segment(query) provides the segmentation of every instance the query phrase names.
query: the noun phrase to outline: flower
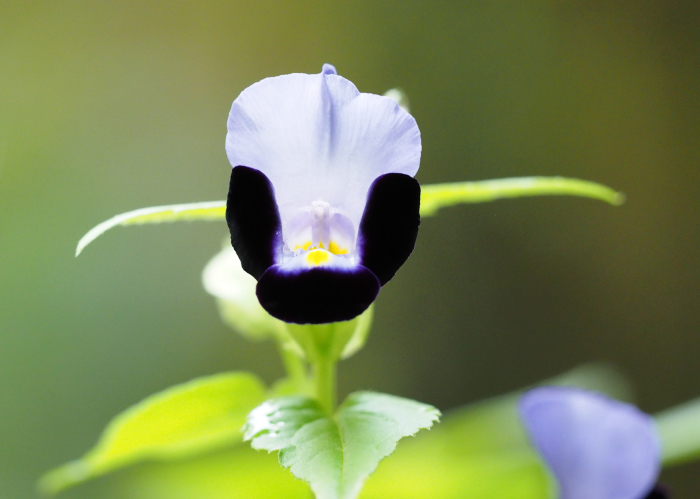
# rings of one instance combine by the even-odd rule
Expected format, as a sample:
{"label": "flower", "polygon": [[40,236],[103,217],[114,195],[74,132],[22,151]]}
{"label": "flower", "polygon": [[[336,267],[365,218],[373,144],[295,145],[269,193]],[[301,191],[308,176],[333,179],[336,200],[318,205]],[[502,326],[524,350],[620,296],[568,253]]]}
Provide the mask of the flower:
{"label": "flower", "polygon": [[273,316],[286,322],[315,324],[349,320],[361,314],[375,299],[381,287],[391,279],[413,250],[420,222],[420,186],[413,176],[418,170],[421,151],[420,133],[414,119],[390,97],[360,93],[350,81],[338,75],[334,67],[326,64],[319,75],[293,74],[267,78],[245,89],[233,103],[229,117],[226,150],[232,169],[226,212],[232,244],[245,270],[258,280],[256,291],[260,304]]}
{"label": "flower", "polygon": [[661,498],[666,496],[662,488],[654,486],[660,470],[661,443],[653,419],[632,405],[613,400],[599,394],[579,389],[560,387],[542,387],[526,392],[519,401],[519,411],[521,419],[533,444],[557,480],[560,499],[626,499]]}

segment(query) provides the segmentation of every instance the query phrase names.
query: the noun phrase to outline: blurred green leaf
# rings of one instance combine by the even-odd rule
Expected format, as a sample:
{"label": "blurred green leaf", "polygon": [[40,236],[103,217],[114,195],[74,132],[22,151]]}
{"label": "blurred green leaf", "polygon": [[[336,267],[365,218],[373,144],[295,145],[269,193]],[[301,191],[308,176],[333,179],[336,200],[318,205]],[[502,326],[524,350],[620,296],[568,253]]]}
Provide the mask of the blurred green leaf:
{"label": "blurred green leaf", "polygon": [[96,446],[81,458],[47,473],[41,480],[39,485],[41,490],[51,494],[91,478],[138,461],[155,458],[162,459],[180,458],[240,441],[242,434],[241,429],[248,413],[266,398],[266,388],[258,378],[248,373],[223,373],[214,376],[199,378],[151,396],[117,416],[106,428]]}
{"label": "blurred green leaf", "polygon": [[[383,460],[367,481],[360,495],[360,499],[551,499],[555,497],[555,484],[536,454],[532,451],[519,422],[515,406],[519,392],[466,406],[446,414],[439,426],[402,443],[388,459]],[[308,487],[278,465],[274,456],[256,453],[246,446],[239,446],[232,450],[187,461],[149,464],[129,471],[119,484],[121,496],[131,499],[200,499],[205,498],[268,499],[308,499]],[[601,365],[586,365],[542,383],[576,386],[602,392],[617,398],[629,400],[629,388],[619,372]]]}
{"label": "blurred green leaf", "polygon": [[[122,473],[111,476],[108,483],[104,484],[110,492],[109,497],[135,499],[312,499],[313,495],[307,484],[295,477],[279,465],[277,457],[272,454],[257,452],[246,445],[192,459],[168,462],[148,463],[131,468]],[[103,497],[94,495],[84,497]]]}
{"label": "blurred green leaf", "polygon": [[420,429],[429,428],[439,419],[440,413],[433,407],[403,398],[371,392],[356,392],[348,397],[331,419],[314,399],[303,397],[289,397],[268,401],[251,412],[246,427],[245,439],[251,439],[253,448],[271,451],[278,450],[280,463],[291,471],[295,476],[308,482],[318,499],[354,499],[358,494],[364,481],[375,469],[381,460],[392,453],[401,438],[417,433]]}
{"label": "blurred green leaf", "polygon": [[[439,444],[447,440],[441,424],[429,432],[422,433],[398,446],[390,458],[384,460],[366,482],[360,495],[362,499],[553,499],[551,480],[535,454],[527,449],[510,452],[480,453],[455,453]],[[254,499],[270,498],[281,499],[309,499],[310,495],[307,485],[279,466],[275,457],[266,453],[256,453],[245,445],[222,453],[203,456],[194,460],[148,464],[131,470],[116,483],[110,482],[111,490],[117,488],[118,496],[133,499],[196,499],[221,498]],[[439,439],[430,438],[438,432],[442,433]],[[460,442],[454,442],[454,450]]]}
{"label": "blurred green leaf", "polygon": [[696,399],[656,414],[655,418],[662,443],[662,460],[665,465],[679,464],[700,458],[700,399]]}
{"label": "blurred green leaf", "polygon": [[409,100],[407,95],[401,88],[395,87],[397,88],[392,88],[386,91],[384,94],[385,97],[389,97],[395,100],[400,107],[407,112],[411,113],[410,112]]}
{"label": "blurred green leaf", "polygon": [[628,380],[621,371],[610,365],[603,363],[592,363],[582,365],[553,378],[548,379],[536,384],[535,386],[555,385],[576,387],[591,391],[600,392],[612,398],[628,402],[633,402],[633,392]]}
{"label": "blurred green leaf", "polygon": [[576,196],[594,198],[617,206],[624,202],[624,194],[617,192],[606,186],[593,182],[578,179],[559,177],[520,177],[470,182],[459,182],[428,185],[422,186],[420,216],[433,216],[439,209],[465,203],[478,203],[492,201],[505,198],[514,198],[527,196],[558,195]]}
{"label": "blurred green leaf", "polygon": [[[368,480],[360,496],[361,499],[462,499],[552,499],[556,497],[555,484],[535,453],[526,449],[515,451],[466,455],[453,455],[434,449],[429,445],[412,445],[406,449],[402,447],[389,459],[385,460]],[[418,444],[426,435],[408,444]]]}
{"label": "blurred green leaf", "polygon": [[203,220],[223,220],[225,216],[226,201],[206,202],[172,205],[143,208],[117,215],[99,224],[86,233],[79,241],[76,250],[77,257],[85,247],[105,232],[113,227],[120,226],[163,223],[168,222]]}
{"label": "blurred green leaf", "polygon": [[[430,451],[430,446],[417,445],[438,428],[422,433],[398,446],[390,458],[384,460],[366,482],[359,496],[363,499],[551,499],[548,489],[550,483],[545,471],[533,455],[525,452],[496,455],[452,456]],[[111,478],[107,485],[115,497],[134,499],[203,499],[218,498],[253,499],[309,499],[313,497],[307,485],[294,477],[279,465],[275,456],[256,452],[245,445],[227,451],[199,457],[191,460],[148,464],[129,469],[126,473]],[[427,453],[418,452],[427,449]]]}

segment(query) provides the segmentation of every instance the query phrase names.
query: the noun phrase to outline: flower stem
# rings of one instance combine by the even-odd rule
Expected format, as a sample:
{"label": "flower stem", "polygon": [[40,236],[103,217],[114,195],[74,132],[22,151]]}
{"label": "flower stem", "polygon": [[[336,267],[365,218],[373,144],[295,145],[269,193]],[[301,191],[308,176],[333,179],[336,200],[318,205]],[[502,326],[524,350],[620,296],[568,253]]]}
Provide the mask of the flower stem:
{"label": "flower stem", "polygon": [[336,365],[335,361],[327,357],[321,357],[315,361],[313,366],[314,370],[316,397],[322,407],[330,414],[334,413],[336,402]]}
{"label": "flower stem", "polygon": [[307,379],[307,370],[304,362],[297,353],[284,345],[283,342],[278,341],[277,343],[280,355],[288,377],[295,385],[299,391],[302,391]]}
{"label": "flower stem", "polygon": [[666,410],[659,414],[655,415],[656,424],[662,441],[662,461],[665,466],[677,464],[697,459],[700,454],[700,399],[696,399]]}

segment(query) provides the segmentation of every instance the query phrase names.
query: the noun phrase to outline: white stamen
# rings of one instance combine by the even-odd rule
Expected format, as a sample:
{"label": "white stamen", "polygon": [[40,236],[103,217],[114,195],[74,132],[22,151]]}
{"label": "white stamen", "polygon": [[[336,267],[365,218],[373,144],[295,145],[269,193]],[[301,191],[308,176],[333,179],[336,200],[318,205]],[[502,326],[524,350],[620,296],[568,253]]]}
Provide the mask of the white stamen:
{"label": "white stamen", "polygon": [[312,242],[313,246],[318,247],[329,248],[330,230],[329,226],[330,212],[330,204],[320,199],[312,202],[311,207],[313,217],[312,228]]}

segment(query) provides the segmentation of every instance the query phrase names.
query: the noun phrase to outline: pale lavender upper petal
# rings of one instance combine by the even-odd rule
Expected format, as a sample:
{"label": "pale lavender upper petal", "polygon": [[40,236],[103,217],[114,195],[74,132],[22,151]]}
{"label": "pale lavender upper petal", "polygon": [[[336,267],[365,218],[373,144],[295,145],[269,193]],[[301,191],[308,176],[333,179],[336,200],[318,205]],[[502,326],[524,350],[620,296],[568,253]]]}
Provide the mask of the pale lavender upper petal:
{"label": "pale lavender upper petal", "polygon": [[578,389],[559,387],[542,387],[527,392],[520,398],[519,407],[521,418],[532,442],[557,479],[560,490],[560,499],[642,499],[653,487],[659,474],[661,448],[659,436],[652,418],[631,405],[610,399],[602,395]]}
{"label": "pale lavender upper petal", "polygon": [[324,64],[323,64],[321,73],[324,74],[332,74],[336,75],[338,74],[336,69],[335,66],[334,66],[330,64],[326,63]]}
{"label": "pale lavender upper petal", "polygon": [[369,187],[378,176],[391,172],[415,175],[419,166],[421,150],[420,133],[413,117],[399,107],[393,99],[371,94],[360,93],[350,81],[334,73],[334,68],[328,64],[319,75],[293,74],[264,79],[245,89],[234,102],[229,116],[226,149],[231,166],[243,165],[260,170],[269,178],[274,188],[284,228],[297,211],[321,198],[350,219],[356,228],[359,224]]}

